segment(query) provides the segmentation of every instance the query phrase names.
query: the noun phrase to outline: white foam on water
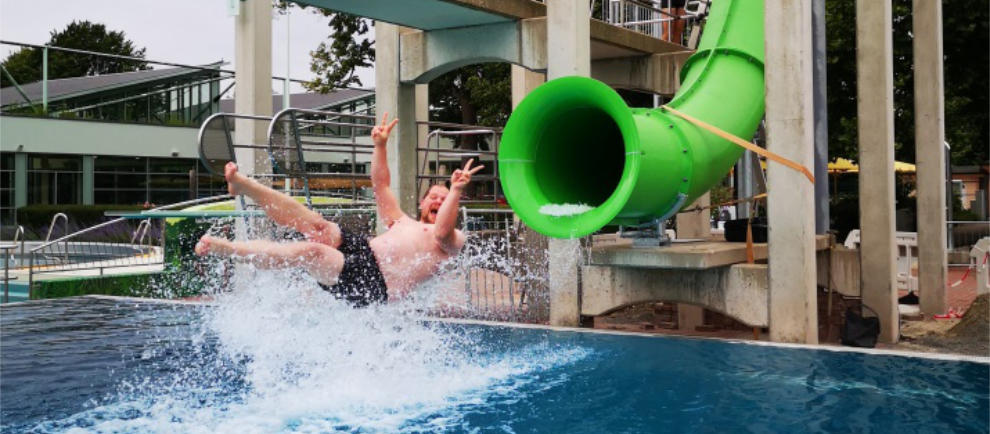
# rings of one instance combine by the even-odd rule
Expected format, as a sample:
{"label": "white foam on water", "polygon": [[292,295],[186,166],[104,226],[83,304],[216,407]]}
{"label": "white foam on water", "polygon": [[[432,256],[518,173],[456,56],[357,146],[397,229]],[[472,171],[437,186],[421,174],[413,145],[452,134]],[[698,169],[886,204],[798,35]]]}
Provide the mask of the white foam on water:
{"label": "white foam on water", "polygon": [[594,208],[586,204],[575,204],[565,203],[563,204],[546,204],[541,206],[539,210],[541,214],[559,217],[566,216],[572,216],[582,214],[593,209]]}
{"label": "white foam on water", "polygon": [[[462,329],[437,326],[416,319],[444,285],[434,284],[401,302],[355,309],[320,290],[312,279],[289,272],[256,272],[249,287],[217,296],[216,307],[208,311],[196,339],[218,339],[219,354],[205,351],[204,359],[187,368],[188,378],[147,378],[143,383],[129,384],[109,402],[63,420],[58,426],[80,426],[79,432],[179,432],[202,433],[321,432],[359,429],[374,432],[429,431],[459,428],[466,407],[481,406],[495,397],[515,397],[523,387],[543,386],[539,373],[583,359],[591,353],[587,348],[541,343],[506,351],[503,344],[488,342]],[[203,377],[194,370],[230,369],[240,366],[245,384],[229,395],[221,391],[226,385],[191,379]]]}

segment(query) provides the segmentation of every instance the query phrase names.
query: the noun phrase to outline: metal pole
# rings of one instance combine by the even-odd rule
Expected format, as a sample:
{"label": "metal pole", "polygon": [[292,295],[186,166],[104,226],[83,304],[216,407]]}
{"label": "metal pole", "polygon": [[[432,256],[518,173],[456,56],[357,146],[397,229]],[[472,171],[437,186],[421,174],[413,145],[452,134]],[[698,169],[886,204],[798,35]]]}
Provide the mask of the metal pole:
{"label": "metal pole", "polygon": [[286,8],[286,73],[285,75],[287,78],[283,79],[284,88],[283,101],[283,109],[289,108],[291,103],[290,90],[290,81],[287,77],[291,77],[290,70],[291,63],[290,60],[291,47],[290,40],[290,21],[291,3]]}
{"label": "metal pole", "polygon": [[42,98],[43,112],[47,115],[48,107],[48,47],[47,45],[43,47],[42,72]]}
{"label": "metal pole", "polygon": [[812,0],[812,31],[813,53],[813,99],[814,121],[814,173],[816,181],[814,186],[815,198],[815,228],[816,234],[824,234],[828,232],[830,224],[828,180],[828,139],[826,81],[825,0]]}

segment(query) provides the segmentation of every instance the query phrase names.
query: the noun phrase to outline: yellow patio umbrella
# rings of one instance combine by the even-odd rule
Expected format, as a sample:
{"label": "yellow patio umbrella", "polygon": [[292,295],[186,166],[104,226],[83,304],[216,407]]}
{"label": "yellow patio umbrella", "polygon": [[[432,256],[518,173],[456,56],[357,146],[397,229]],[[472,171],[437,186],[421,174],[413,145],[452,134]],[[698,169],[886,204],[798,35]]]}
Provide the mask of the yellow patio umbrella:
{"label": "yellow patio umbrella", "polygon": [[[858,173],[859,169],[858,165],[851,160],[843,158],[837,158],[836,160],[828,164],[828,173]],[[900,173],[916,173],[916,166],[910,163],[895,161],[894,164],[895,172]]]}

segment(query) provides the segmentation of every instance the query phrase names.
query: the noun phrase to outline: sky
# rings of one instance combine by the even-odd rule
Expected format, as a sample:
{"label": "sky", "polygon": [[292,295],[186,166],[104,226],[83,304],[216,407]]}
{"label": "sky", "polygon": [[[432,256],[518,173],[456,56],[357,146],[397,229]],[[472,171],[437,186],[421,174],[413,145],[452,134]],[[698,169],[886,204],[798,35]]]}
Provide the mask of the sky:
{"label": "sky", "polygon": [[[51,30],[63,29],[74,20],[85,20],[105,24],[109,30],[120,31],[138,47],[146,48],[146,59],[197,65],[223,60],[228,62],[227,69],[234,69],[234,18],[228,15],[228,0],[171,0],[167,1],[133,0],[0,0],[0,39],[15,42],[42,44],[49,40]],[[289,18],[273,13],[272,40],[273,76],[284,76],[288,65],[291,78],[307,80],[315,76],[309,69],[309,53],[329,36],[328,19],[307,9],[292,7]],[[374,87],[374,69],[367,68],[357,72],[363,87]],[[5,58],[19,47],[0,45],[0,56]],[[299,93],[303,89],[296,84],[291,91]],[[281,93],[281,85],[277,85],[276,93]],[[287,36],[291,45],[286,47]],[[373,28],[369,35],[373,38]]]}

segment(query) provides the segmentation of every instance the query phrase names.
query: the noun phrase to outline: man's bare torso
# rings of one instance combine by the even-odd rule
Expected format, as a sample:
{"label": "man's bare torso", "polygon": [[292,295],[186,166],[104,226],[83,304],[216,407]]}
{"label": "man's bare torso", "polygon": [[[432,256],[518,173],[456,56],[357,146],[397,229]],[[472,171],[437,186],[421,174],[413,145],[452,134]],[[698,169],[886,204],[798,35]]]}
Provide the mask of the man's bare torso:
{"label": "man's bare torso", "polygon": [[[452,254],[443,250],[435,237],[433,224],[422,223],[404,215],[398,220],[384,233],[371,240],[369,244],[374,253],[386,283],[390,300],[402,298],[414,287],[434,275],[441,263],[456,255],[456,251]],[[458,248],[463,244],[463,234],[457,232]]]}

